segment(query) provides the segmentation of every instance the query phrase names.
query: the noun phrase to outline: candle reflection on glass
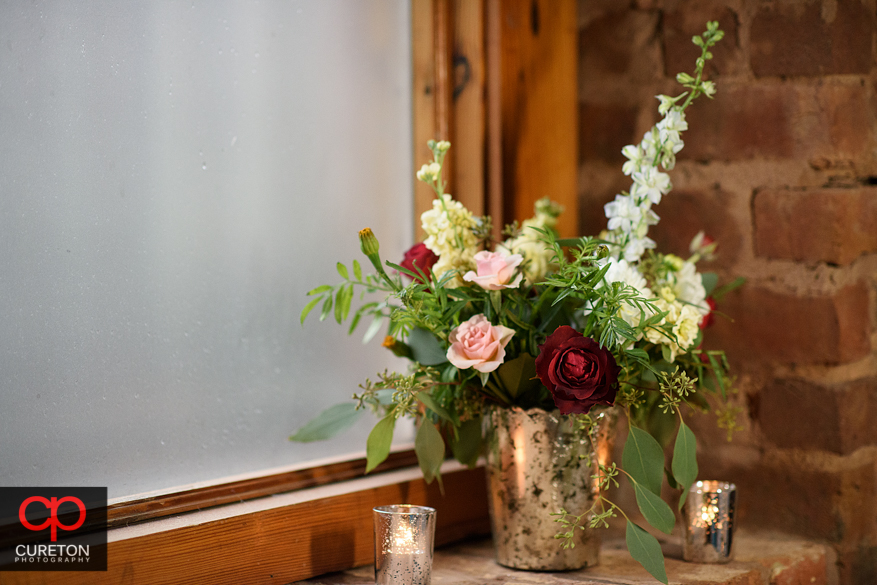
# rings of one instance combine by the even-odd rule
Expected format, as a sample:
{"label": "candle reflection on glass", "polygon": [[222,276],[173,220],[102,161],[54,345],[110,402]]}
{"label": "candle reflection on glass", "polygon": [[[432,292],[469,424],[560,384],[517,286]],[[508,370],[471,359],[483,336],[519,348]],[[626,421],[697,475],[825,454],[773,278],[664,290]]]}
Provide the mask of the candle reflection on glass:
{"label": "candle reflection on glass", "polygon": [[375,583],[382,585],[430,585],[435,522],[435,510],[429,507],[409,505],[395,505],[374,507],[375,553]]}
{"label": "candle reflection on glass", "polygon": [[698,481],[691,487],[684,507],[685,535],[683,542],[683,558],[687,561],[703,563],[728,563],[733,557],[733,539],[736,498],[736,486],[732,483],[717,481]]}

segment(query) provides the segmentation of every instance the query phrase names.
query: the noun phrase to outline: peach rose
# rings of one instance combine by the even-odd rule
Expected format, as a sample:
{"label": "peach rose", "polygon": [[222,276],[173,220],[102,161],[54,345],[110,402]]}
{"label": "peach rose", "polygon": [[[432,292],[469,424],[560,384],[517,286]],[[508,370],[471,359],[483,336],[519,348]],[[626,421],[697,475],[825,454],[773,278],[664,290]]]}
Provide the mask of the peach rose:
{"label": "peach rose", "polygon": [[496,326],[492,325],[482,313],[474,316],[453,330],[448,338],[451,344],[447,352],[447,358],[455,366],[460,369],[467,369],[471,367],[483,373],[491,372],[498,368],[504,360],[505,354],[505,347],[514,334],[514,330],[500,325]]}
{"label": "peach rose", "polygon": [[523,275],[519,273],[513,282],[509,282],[513,277],[518,266],[524,258],[519,254],[504,255],[496,252],[480,251],[473,257],[476,262],[477,271],[468,271],[463,278],[466,282],[474,282],[487,290],[500,290],[504,288],[514,288],[520,285]]}

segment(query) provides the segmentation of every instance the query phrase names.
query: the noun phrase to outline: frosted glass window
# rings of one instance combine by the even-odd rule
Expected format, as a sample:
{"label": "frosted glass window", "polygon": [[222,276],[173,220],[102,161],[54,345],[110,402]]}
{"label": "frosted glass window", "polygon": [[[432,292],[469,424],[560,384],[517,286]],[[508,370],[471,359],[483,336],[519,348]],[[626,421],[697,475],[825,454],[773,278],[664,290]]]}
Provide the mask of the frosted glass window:
{"label": "frosted glass window", "polygon": [[363,379],[386,367],[400,367],[378,343],[360,344],[365,328],[349,339],[344,327],[311,318],[303,329],[298,322],[307,289],[338,279],[334,263],[360,258],[357,231],[368,225],[379,236],[384,258],[398,260],[412,241],[411,80],[409,0],[238,0],[131,2],[5,2],[0,7],[0,335],[0,485],[106,485],[112,499],[364,449],[369,420],[341,439],[307,446],[288,443],[287,436],[321,409],[350,397]]}

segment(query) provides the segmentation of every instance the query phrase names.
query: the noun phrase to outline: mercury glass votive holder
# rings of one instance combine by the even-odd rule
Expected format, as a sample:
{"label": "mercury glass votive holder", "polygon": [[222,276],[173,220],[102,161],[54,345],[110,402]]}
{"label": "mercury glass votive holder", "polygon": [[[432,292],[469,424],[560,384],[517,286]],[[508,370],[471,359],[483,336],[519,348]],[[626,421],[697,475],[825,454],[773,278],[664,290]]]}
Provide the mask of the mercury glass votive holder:
{"label": "mercury glass votive holder", "polygon": [[374,508],[375,560],[375,583],[379,585],[429,585],[431,581],[436,511],[429,507],[404,504],[400,505],[380,506]]}
{"label": "mercury glass votive holder", "polygon": [[690,488],[684,508],[685,533],[683,543],[683,558],[687,561],[701,563],[727,563],[733,559],[733,540],[735,525],[736,490],[735,484],[723,481],[698,481]]}

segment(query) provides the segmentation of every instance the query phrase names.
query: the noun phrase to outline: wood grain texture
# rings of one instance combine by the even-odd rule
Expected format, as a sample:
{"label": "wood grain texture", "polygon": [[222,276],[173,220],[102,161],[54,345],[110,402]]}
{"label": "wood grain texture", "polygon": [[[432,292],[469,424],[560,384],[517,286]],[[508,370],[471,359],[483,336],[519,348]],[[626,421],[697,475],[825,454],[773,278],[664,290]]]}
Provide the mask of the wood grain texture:
{"label": "wood grain texture", "polygon": [[488,50],[492,80],[488,81],[491,92],[488,102],[493,110],[489,115],[491,136],[487,141],[495,150],[490,157],[490,174],[501,173],[495,180],[492,176],[491,201],[495,190],[501,190],[505,220],[531,218],[535,201],[547,195],[567,209],[560,219],[559,230],[563,237],[576,237],[578,220],[577,191],[577,6],[575,0],[489,0],[488,17]]}
{"label": "wood grain texture", "polygon": [[2,585],[95,585],[112,584],[161,585],[208,583],[213,585],[264,584],[278,585],[373,562],[373,531],[372,508],[378,505],[408,503],[433,506],[437,509],[436,543],[441,544],[489,531],[484,474],[483,468],[469,470],[449,463],[444,476],[446,496],[442,496],[436,483],[428,487],[420,477],[419,469],[390,473],[378,478],[367,478],[157,521],[110,531],[108,548],[109,570],[105,573],[82,572],[0,573]]}

